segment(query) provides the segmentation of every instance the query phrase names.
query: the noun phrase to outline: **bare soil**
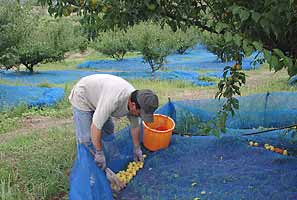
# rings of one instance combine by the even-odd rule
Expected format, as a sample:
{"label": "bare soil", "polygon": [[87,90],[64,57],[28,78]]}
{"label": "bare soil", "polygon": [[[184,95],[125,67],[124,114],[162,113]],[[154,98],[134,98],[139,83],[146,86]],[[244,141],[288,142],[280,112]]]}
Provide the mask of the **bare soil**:
{"label": "bare soil", "polygon": [[69,125],[73,122],[72,118],[66,119],[55,118],[39,116],[32,116],[34,117],[29,117],[22,120],[21,123],[21,127],[23,127],[0,135],[0,144],[2,143],[6,143],[12,140],[16,137],[20,135],[23,135],[34,132],[43,132],[40,130],[51,129],[49,128],[59,127],[67,125]]}

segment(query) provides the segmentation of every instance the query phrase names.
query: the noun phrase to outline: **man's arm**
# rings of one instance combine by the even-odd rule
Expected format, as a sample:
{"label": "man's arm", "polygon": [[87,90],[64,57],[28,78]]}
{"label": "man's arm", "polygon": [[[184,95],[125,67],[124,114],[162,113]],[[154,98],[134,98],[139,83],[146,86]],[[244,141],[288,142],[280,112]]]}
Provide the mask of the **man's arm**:
{"label": "man's arm", "polygon": [[103,147],[101,139],[102,137],[102,131],[96,127],[94,123],[92,123],[91,128],[91,134],[92,142],[94,146],[96,149],[97,150],[102,150]]}
{"label": "man's arm", "polygon": [[132,137],[134,146],[134,161],[138,161],[143,162],[144,159],[140,145],[140,131],[141,131],[140,127],[134,127],[136,128],[131,128]]}
{"label": "man's arm", "polygon": [[140,127],[134,127],[136,128],[131,128],[132,137],[134,146],[140,146],[140,131],[141,131]]}
{"label": "man's arm", "polygon": [[106,168],[106,161],[103,149],[102,140],[101,142],[102,131],[95,126],[96,125],[92,123],[91,128],[91,132],[92,142],[96,150],[96,152],[94,158],[98,166],[101,167],[102,170],[105,170]]}

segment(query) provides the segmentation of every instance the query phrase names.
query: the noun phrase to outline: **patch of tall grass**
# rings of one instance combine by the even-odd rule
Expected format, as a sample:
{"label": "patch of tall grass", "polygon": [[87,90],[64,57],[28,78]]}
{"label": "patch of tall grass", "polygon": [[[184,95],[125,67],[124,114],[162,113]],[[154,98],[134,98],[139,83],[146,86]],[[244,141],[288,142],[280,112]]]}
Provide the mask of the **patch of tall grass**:
{"label": "patch of tall grass", "polygon": [[1,160],[0,163],[0,175],[1,179],[0,186],[0,197],[6,197],[0,199],[51,199],[58,194],[67,192],[69,189],[69,173],[73,162],[75,158],[75,150],[76,148],[74,135],[74,129],[71,124],[71,127],[67,126],[56,128],[52,128],[48,130],[42,130],[42,133],[33,132],[27,135],[16,135],[14,139],[4,143],[0,143]]}

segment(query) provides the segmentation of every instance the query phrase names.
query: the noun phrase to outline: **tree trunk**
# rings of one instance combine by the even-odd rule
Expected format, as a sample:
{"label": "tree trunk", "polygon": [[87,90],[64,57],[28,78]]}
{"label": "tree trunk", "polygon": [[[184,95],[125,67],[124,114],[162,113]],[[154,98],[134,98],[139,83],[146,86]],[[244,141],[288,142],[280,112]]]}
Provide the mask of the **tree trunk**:
{"label": "tree trunk", "polygon": [[33,73],[35,71],[33,69],[34,65],[29,65],[27,66],[26,66],[28,70],[29,68],[30,73]]}

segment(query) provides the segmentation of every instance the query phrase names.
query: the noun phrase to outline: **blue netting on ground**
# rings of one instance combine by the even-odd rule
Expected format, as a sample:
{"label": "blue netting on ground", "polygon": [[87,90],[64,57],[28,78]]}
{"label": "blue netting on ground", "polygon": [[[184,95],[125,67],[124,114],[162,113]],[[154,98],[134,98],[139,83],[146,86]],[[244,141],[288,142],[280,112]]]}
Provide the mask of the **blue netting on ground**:
{"label": "blue netting on ground", "polygon": [[[209,52],[205,47],[201,45],[197,45],[196,48],[189,51],[184,54],[174,54],[167,57],[167,64],[164,66],[171,70],[186,70],[190,71],[205,70],[218,70],[222,71],[223,68],[228,65],[231,66],[235,64],[235,62],[220,62],[215,54]],[[133,58],[127,58],[121,61],[111,60],[105,60],[89,61],[79,64],[77,68],[90,68],[102,70],[127,71],[149,71],[150,69],[149,65],[143,61],[142,57],[137,57]],[[252,63],[257,54],[257,51],[249,57],[243,59],[242,66],[244,70],[254,69],[259,67],[259,64],[253,65]]]}
{"label": "blue netting on ground", "polygon": [[9,81],[14,81],[26,84],[38,84],[43,83],[60,84],[69,82],[77,80],[81,78],[82,77],[96,73],[91,71],[73,70],[64,70],[58,71],[60,70],[54,71],[55,70],[49,71],[43,71],[31,73],[29,72],[22,72],[6,71],[2,70],[1,72],[0,70],[0,79],[1,79]]}
{"label": "blue netting on ground", "polygon": [[[70,194],[69,195],[70,199],[81,200],[109,199],[112,199],[112,192],[105,175],[97,166],[93,161],[93,157],[87,147],[82,144],[78,146],[78,150],[80,156],[76,160],[74,166],[72,169],[72,173],[70,178],[71,182]],[[80,176],[75,175],[80,173]],[[83,187],[88,186],[90,187]]]}
{"label": "blue netting on ground", "polygon": [[[150,154],[148,159],[145,162],[145,167],[120,195],[120,199],[193,199],[196,197],[203,199],[220,200],[239,199],[295,199],[297,194],[296,182],[297,174],[296,166],[297,159],[293,157],[288,157],[268,151],[262,148],[256,148],[248,146],[246,142],[237,137],[225,136],[219,139],[213,137],[197,136],[190,138],[186,138],[178,136],[173,136],[171,146],[165,150]],[[206,195],[201,195],[202,190],[206,192]],[[191,183],[198,183],[193,187]]]}
{"label": "blue netting on ground", "polygon": [[21,82],[27,84],[52,83],[59,84],[77,80],[85,76],[98,73],[105,73],[114,75],[119,76],[126,79],[146,79],[167,80],[182,80],[186,81],[191,82],[196,85],[203,86],[207,86],[214,85],[214,82],[210,82],[199,80],[200,75],[196,72],[184,71],[173,71],[167,72],[159,71],[155,72],[153,77],[150,72],[138,71],[109,72],[84,71],[82,70],[61,70],[57,71],[44,71],[32,73],[28,72],[21,72],[3,71],[0,73],[0,77],[4,80]]}
{"label": "blue netting on ground", "polygon": [[[280,130],[252,136],[243,136],[244,133],[248,133],[270,127],[280,127],[297,123],[297,93],[281,92],[280,93],[262,94],[240,98],[240,109],[237,116],[228,118],[227,131],[220,139],[213,136],[199,136],[185,137],[174,134],[169,148],[155,152],[145,151],[148,157],[145,161],[144,168],[140,170],[127,187],[118,194],[118,199],[153,199],[193,199],[197,197],[204,199],[219,200],[224,199],[228,200],[247,199],[297,199],[297,157],[290,152],[297,149],[297,144],[291,141],[294,130]],[[222,103],[216,100],[210,99],[209,100],[183,101],[168,103],[156,112],[171,116],[176,122],[175,133],[199,133],[199,124],[212,118]],[[106,151],[108,160],[118,160],[109,164],[115,171],[126,168],[127,163],[132,160],[132,146],[130,130],[127,128],[114,135],[114,139],[109,141],[109,151]],[[248,145],[249,140],[259,141],[260,144],[268,143],[276,146],[281,145],[289,151],[289,156],[282,155],[265,149],[262,145],[254,147]],[[71,175],[77,178],[77,183],[82,175],[77,171]],[[84,199],[84,192],[79,195],[71,199]],[[89,191],[90,184],[85,184],[86,191]],[[94,162],[89,154],[89,162]],[[71,186],[76,183],[72,179]],[[194,187],[191,183],[197,183]]]}
{"label": "blue netting on ground", "polygon": [[51,106],[55,104],[63,98],[65,94],[64,89],[60,88],[47,88],[41,87],[19,86],[11,86],[0,84],[0,110],[7,108],[9,108],[22,104],[27,104],[29,107],[34,106],[40,107],[41,106]]}

